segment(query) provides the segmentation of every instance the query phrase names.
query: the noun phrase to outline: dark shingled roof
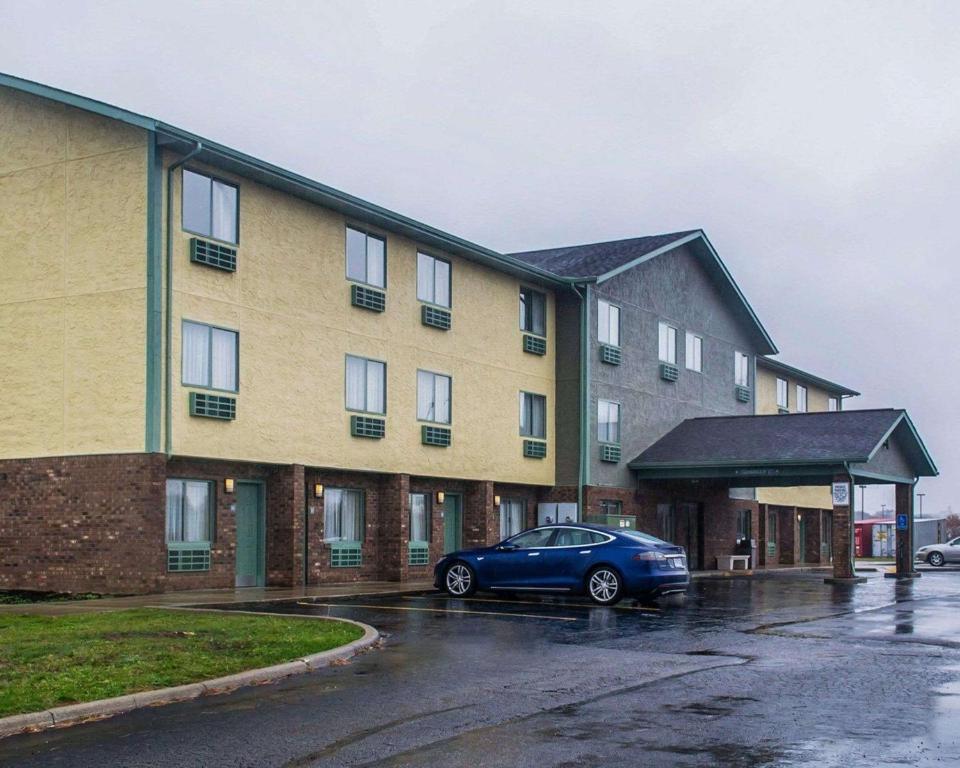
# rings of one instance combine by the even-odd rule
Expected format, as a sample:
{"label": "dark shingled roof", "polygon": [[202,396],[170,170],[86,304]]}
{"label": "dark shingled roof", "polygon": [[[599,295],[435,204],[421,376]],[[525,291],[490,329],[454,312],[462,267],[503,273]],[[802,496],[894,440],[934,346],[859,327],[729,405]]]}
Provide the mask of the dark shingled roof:
{"label": "dark shingled roof", "polygon": [[824,463],[865,462],[907,412],[899,409],[882,409],[761,416],[706,417],[686,420],[630,462],[631,468],[728,464],[756,465],[778,463]]}
{"label": "dark shingled roof", "polygon": [[507,254],[511,257],[564,277],[598,277],[634,260],[691,235],[697,234],[700,230],[686,231],[589,244]]}

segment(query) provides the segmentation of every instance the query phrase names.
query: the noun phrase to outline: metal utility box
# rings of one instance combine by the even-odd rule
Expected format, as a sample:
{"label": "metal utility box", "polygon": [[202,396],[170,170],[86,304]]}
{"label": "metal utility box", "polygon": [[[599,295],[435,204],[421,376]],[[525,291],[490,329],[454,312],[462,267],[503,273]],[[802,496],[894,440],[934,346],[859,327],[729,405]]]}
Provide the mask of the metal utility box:
{"label": "metal utility box", "polygon": [[586,522],[616,529],[618,528],[625,529],[636,530],[636,517],[631,515],[592,515],[587,518]]}

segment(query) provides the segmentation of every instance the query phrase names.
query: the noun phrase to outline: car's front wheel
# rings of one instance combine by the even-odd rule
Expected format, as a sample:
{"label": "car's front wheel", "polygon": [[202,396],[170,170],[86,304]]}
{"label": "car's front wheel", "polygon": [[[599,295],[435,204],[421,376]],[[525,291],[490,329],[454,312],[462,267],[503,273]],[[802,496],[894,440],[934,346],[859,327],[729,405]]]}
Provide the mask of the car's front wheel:
{"label": "car's front wheel", "polygon": [[613,605],[621,600],[623,592],[623,583],[619,573],[611,567],[601,566],[591,571],[587,579],[587,591],[592,601],[601,605]]}
{"label": "car's front wheel", "polygon": [[944,563],[944,557],[942,553],[936,551],[931,553],[930,553],[927,559],[929,564],[936,567],[941,567]]}
{"label": "car's front wheel", "polygon": [[451,596],[458,597],[467,597],[473,594],[476,590],[476,579],[474,571],[470,566],[463,562],[458,561],[454,563],[447,569],[444,580],[444,585],[446,590]]}

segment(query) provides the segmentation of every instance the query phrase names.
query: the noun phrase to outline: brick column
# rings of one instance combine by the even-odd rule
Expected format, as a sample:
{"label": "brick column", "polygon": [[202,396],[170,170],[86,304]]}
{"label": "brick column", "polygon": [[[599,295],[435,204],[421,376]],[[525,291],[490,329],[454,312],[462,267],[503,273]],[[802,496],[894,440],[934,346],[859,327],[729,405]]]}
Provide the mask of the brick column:
{"label": "brick column", "polygon": [[914,556],[913,533],[913,485],[906,483],[897,483],[895,487],[895,518],[907,514],[907,530],[900,530],[897,525],[896,536],[896,578],[912,578],[915,574],[913,560]]}
{"label": "brick column", "polygon": [[304,525],[306,506],[305,473],[304,465],[294,465],[290,468],[292,475],[291,481],[292,531],[293,540],[292,545],[292,580],[294,586],[304,585],[304,577],[307,570],[307,560],[309,555],[305,548],[305,541],[306,531]]}
{"label": "brick column", "polygon": [[846,485],[846,504],[838,504],[835,498],[833,510],[832,523],[833,577],[825,580],[831,583],[842,583],[865,582],[866,578],[859,578],[855,576],[853,544],[854,543],[853,496],[854,487],[851,476],[839,475],[834,478],[834,483],[841,483]]}
{"label": "brick column", "polygon": [[783,565],[795,565],[798,560],[798,549],[797,544],[798,534],[797,511],[796,507],[779,507],[778,512],[778,536],[779,562]]}
{"label": "brick column", "polygon": [[463,544],[465,548],[485,546],[499,541],[499,524],[498,511],[494,507],[494,485],[492,481],[480,481],[470,484],[464,498],[463,533]]}
{"label": "brick column", "polygon": [[304,486],[304,468],[301,464],[277,467],[268,478],[267,493],[266,528],[266,578],[269,586],[298,586],[303,584],[303,555],[304,539],[303,518],[305,505]]}
{"label": "brick column", "polygon": [[804,510],[802,513],[805,524],[805,539],[801,544],[804,549],[804,553],[803,562],[810,564],[816,564],[821,562],[821,547],[820,549],[822,516],[820,510]]}
{"label": "brick column", "polygon": [[378,574],[379,579],[391,581],[405,581],[408,576],[409,504],[410,476],[406,474],[391,474],[383,477],[380,494],[378,531],[379,537],[378,548],[380,563]]}

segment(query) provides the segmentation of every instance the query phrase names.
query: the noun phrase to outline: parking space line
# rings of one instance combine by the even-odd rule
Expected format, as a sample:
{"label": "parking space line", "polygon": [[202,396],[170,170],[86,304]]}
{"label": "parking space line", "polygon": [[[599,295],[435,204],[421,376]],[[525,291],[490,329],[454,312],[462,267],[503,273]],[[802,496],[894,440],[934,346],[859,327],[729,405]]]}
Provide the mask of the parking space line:
{"label": "parking space line", "polygon": [[517,613],[489,611],[478,611],[459,609],[427,608],[408,606],[392,606],[338,603],[320,603],[303,601],[296,604],[307,607],[353,608],[357,609],[423,612],[448,613],[505,617],[514,617],[575,622],[583,620],[576,617],[564,617]]}
{"label": "parking space line", "polygon": [[[536,605],[548,607],[576,607],[593,609],[603,607],[592,603],[569,603],[562,605],[540,601],[509,600],[492,598],[455,598],[445,595],[404,595],[403,599],[409,600],[426,599],[438,600],[442,599],[446,600],[457,599],[466,602],[482,602],[508,604]],[[616,610],[651,612],[659,613],[663,610],[657,607],[616,605],[612,607]]]}

